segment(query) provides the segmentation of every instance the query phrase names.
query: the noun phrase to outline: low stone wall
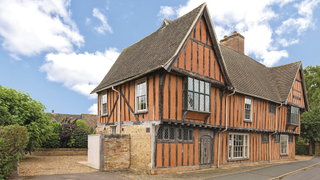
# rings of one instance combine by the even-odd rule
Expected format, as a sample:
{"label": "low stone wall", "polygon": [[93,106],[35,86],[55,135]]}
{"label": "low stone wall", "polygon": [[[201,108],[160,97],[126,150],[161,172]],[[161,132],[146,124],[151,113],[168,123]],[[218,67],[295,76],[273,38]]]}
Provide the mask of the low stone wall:
{"label": "low stone wall", "polygon": [[109,134],[105,134],[104,145],[104,170],[112,171],[113,170],[119,170],[128,169],[130,165],[130,135]]}
{"label": "low stone wall", "polygon": [[34,152],[32,153],[33,155],[42,156],[82,156],[87,155],[87,148],[38,148],[38,152]]}

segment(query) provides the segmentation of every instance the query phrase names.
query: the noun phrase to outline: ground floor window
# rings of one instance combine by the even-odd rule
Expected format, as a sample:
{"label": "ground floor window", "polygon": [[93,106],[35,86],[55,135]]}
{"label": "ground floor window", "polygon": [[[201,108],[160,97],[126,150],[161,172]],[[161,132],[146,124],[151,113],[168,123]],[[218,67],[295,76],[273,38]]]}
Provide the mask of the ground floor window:
{"label": "ground floor window", "polygon": [[229,135],[229,159],[244,158],[249,158],[249,135],[247,134],[232,133],[230,134]]}
{"label": "ground floor window", "polygon": [[287,155],[288,153],[288,135],[280,135],[280,155]]}

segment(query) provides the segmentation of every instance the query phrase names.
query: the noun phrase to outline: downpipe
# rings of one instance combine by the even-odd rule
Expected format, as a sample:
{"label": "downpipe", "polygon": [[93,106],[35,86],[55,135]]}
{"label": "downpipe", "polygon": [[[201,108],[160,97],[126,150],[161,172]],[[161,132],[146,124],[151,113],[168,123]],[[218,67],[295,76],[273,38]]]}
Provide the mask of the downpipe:
{"label": "downpipe", "polygon": [[225,129],[222,131],[218,132],[218,151],[217,155],[218,153],[217,160],[217,168],[219,168],[220,154],[220,134],[226,131],[227,131],[228,127],[227,126],[227,119],[228,121],[227,116],[228,112],[227,111],[227,103],[228,97],[234,95],[236,91],[236,89],[234,89],[233,93],[230,94],[226,96],[225,105],[225,110],[226,108],[225,113]]}

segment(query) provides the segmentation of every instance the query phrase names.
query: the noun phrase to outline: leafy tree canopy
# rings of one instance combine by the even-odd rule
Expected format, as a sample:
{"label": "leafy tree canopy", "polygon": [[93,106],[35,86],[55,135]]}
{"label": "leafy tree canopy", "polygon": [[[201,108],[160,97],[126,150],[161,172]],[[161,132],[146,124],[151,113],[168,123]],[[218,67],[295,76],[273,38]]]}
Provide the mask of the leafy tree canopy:
{"label": "leafy tree canopy", "polygon": [[308,99],[310,107],[310,111],[308,112],[304,112],[301,117],[301,136],[306,139],[311,139],[316,141],[320,141],[320,131],[319,133],[320,125],[320,66],[318,65],[314,66],[310,65],[312,66],[307,66],[304,70],[304,74],[306,85]]}
{"label": "leafy tree canopy", "polygon": [[32,151],[36,149],[34,148],[40,147],[42,142],[46,141],[51,134],[51,130],[48,126],[50,122],[48,115],[44,113],[46,107],[38,101],[31,98],[29,94],[10,88],[5,88],[0,85],[0,125],[3,126],[11,125],[15,124],[26,127],[28,131],[29,135],[29,142],[26,150]]}

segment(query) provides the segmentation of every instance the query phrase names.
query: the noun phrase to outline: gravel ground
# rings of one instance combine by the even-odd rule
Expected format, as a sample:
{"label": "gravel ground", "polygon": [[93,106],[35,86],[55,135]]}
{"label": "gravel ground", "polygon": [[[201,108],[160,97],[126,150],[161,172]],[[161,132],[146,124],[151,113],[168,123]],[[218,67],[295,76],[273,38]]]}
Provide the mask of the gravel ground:
{"label": "gravel ground", "polygon": [[[80,173],[91,172],[98,172],[98,170],[94,169],[78,163],[80,161],[87,161],[87,156],[38,156],[28,155],[20,164],[19,172],[20,170],[19,176],[27,176],[42,175],[59,174]],[[132,179],[138,180],[159,179],[201,179],[213,177],[228,174],[242,172],[250,170],[257,169],[278,164],[276,163],[272,164],[250,165],[245,168],[237,166],[233,167],[222,167],[218,169],[214,168],[201,170],[190,172],[184,172],[167,174],[153,175],[148,175],[135,172],[130,170],[126,171],[117,171],[116,173],[122,176]],[[296,156],[296,160],[300,161],[309,160],[314,156]]]}
{"label": "gravel ground", "polygon": [[87,161],[87,156],[39,156],[27,155],[25,159],[21,162],[20,161],[19,172],[19,176],[29,176],[40,175],[61,174],[74,173],[93,172],[97,172],[98,170],[89,167],[78,163],[76,162],[83,161]]}

